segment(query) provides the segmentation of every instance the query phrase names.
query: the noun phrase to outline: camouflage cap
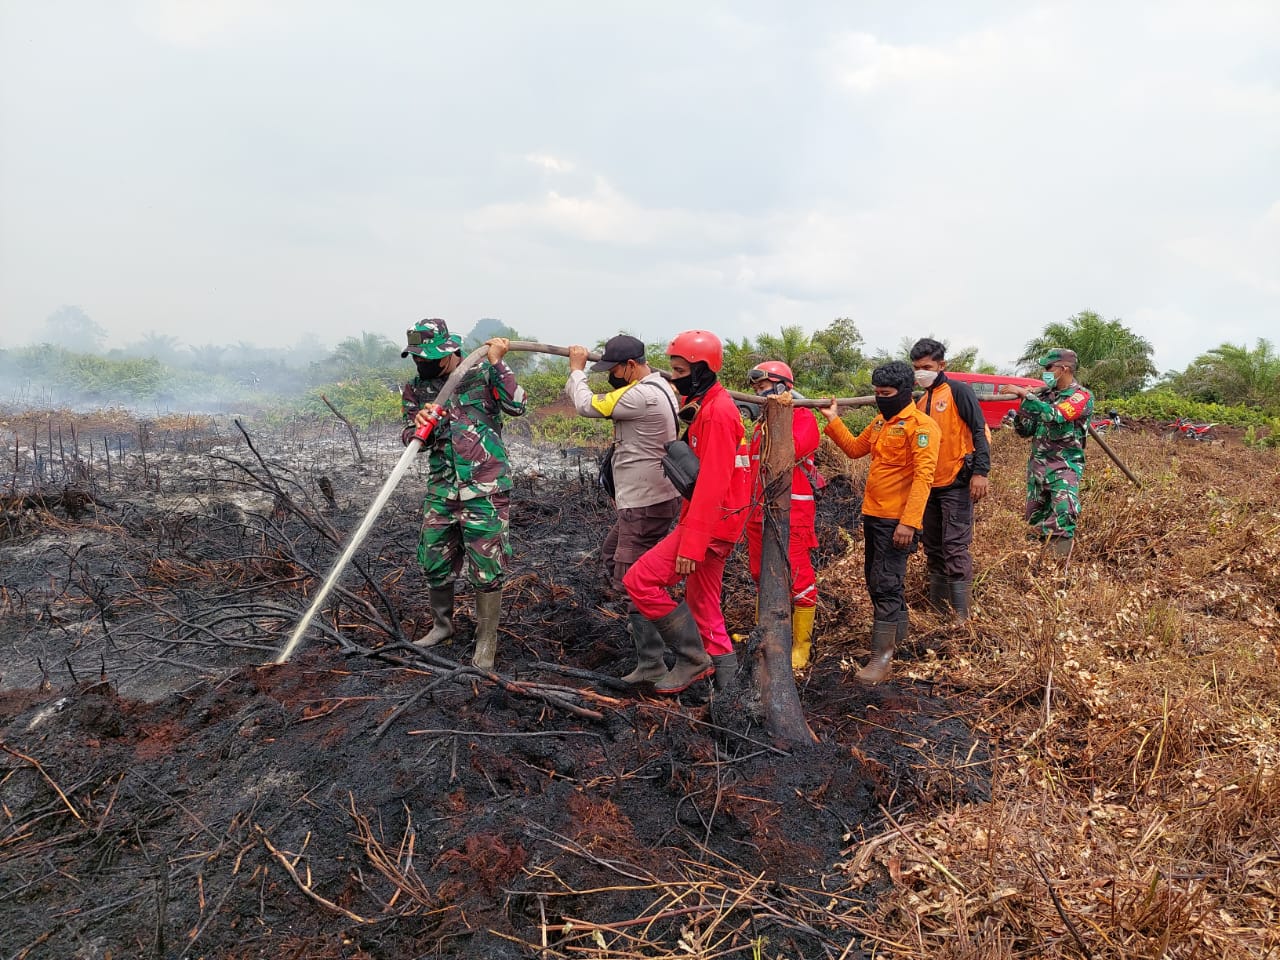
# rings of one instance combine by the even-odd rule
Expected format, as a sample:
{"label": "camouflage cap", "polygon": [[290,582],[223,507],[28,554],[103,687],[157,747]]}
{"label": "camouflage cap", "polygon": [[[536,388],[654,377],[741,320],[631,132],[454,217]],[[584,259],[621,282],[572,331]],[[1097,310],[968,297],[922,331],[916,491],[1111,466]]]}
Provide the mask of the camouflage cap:
{"label": "camouflage cap", "polygon": [[420,320],[406,333],[407,347],[401,354],[402,358],[412,355],[426,359],[441,359],[459,350],[462,344],[461,337],[450,333],[446,323],[443,319],[436,318]]}
{"label": "camouflage cap", "polygon": [[1054,347],[1050,349],[1041,357],[1037,361],[1038,365],[1045,368],[1057,363],[1067,363],[1074,369],[1078,368],[1078,361],[1076,352],[1070,349]]}

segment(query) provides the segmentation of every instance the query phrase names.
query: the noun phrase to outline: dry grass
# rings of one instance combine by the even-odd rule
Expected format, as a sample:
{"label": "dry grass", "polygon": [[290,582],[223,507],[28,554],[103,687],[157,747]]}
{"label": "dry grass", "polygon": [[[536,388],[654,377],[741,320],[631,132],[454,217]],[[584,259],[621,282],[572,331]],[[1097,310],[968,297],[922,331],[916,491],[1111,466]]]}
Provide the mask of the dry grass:
{"label": "dry grass", "polygon": [[[1026,444],[1006,432],[995,438],[992,494],[979,510],[974,617],[968,629],[945,624],[923,608],[923,560],[914,558],[909,578],[914,640],[899,666],[899,677],[932,682],[989,738],[993,757],[991,801],[956,807],[947,790],[923,791],[923,806],[849,848],[820,884],[825,901],[773,884],[768,900],[758,897],[758,881],[721,862],[704,864],[705,876],[653,879],[654,903],[632,922],[545,927],[542,943],[525,945],[551,958],[791,957],[742,919],[787,915],[790,929],[822,929],[825,956],[934,960],[1013,960],[1026,957],[1095,960],[1260,960],[1280,957],[1280,674],[1275,640],[1280,628],[1280,455],[1233,445],[1179,446],[1137,433],[1112,442],[1145,485],[1136,489],[1091,445],[1080,535],[1067,577],[1035,569],[1038,553],[1022,520]],[[871,620],[861,575],[862,545],[856,533],[846,554],[820,573],[822,657],[850,669]],[[844,469],[859,484],[867,466],[824,455],[824,473]],[[655,931],[655,920],[686,916],[679,941]]]}
{"label": "dry grass", "polygon": [[[1280,676],[1275,639],[1280,633],[1280,456],[1237,446],[1182,448],[1137,434],[1115,445],[1145,483],[1134,489],[1092,448],[1082,526],[1069,578],[1036,572],[1021,520],[1021,462],[1026,450],[1011,436],[997,437],[994,495],[983,508],[975,547],[979,560],[978,613],[970,631],[949,630],[942,655],[910,664],[908,673],[965,691],[977,704],[978,725],[992,738],[996,756],[992,802],[919,816],[865,856],[853,848],[847,866],[855,880],[888,875],[891,886],[863,927],[879,941],[882,957],[982,960],[1028,956],[1075,958],[1263,958],[1280,956]],[[916,626],[941,626],[923,613]]]}

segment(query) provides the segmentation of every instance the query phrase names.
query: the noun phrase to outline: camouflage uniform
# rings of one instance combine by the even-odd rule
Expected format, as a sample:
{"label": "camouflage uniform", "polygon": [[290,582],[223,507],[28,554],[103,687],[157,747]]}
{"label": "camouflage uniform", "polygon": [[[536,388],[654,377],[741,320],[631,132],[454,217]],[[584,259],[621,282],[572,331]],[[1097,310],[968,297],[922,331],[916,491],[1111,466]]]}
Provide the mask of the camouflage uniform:
{"label": "camouflage uniform", "polygon": [[[469,579],[478,592],[500,588],[511,552],[508,532],[511,479],[509,459],[501,437],[502,414],[517,416],[525,412],[525,395],[505,361],[493,366],[486,359],[466,373],[445,407],[446,413],[423,448],[428,458],[429,478],[423,506],[424,518],[417,555],[430,588],[451,584],[461,571],[465,555]],[[402,409],[407,425],[401,438],[407,443],[413,438],[415,415],[441,392],[446,378],[424,381],[417,376],[402,388]]]}
{"label": "camouflage uniform", "polygon": [[1039,538],[1073,538],[1080,509],[1078,488],[1085,464],[1085,442],[1094,402],[1089,391],[1074,381],[1064,389],[1048,388],[1035,397],[1028,393],[1014,415],[1013,426],[1019,436],[1031,438],[1031,449],[1027,472],[1026,521],[1036,528]]}

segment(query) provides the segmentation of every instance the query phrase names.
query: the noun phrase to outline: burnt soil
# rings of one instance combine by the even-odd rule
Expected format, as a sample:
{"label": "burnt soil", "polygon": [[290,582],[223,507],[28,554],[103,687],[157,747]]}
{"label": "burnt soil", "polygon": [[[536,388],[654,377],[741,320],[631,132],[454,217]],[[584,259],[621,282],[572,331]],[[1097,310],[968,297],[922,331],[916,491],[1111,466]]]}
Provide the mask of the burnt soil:
{"label": "burnt soil", "polygon": [[[860,956],[857,914],[878,888],[850,885],[840,861],[905,811],[955,806],[987,796],[987,745],[970,730],[963,697],[903,679],[870,689],[853,679],[870,616],[860,579],[837,576],[860,551],[858,482],[838,476],[820,501],[821,603],[815,665],[798,681],[816,745],[773,744],[759,722],[748,675],[734,694],[717,697],[702,683],[677,699],[648,698],[614,680],[631,668],[623,601],[609,592],[598,558],[612,510],[591,479],[591,453],[512,443],[519,476],[512,507],[513,558],[494,678],[471,670],[472,599],[461,585],[454,643],[424,651],[407,643],[430,625],[415,553],[422,475],[411,471],[392,498],[300,653],[286,666],[269,666],[399,453],[391,435],[363,439],[368,462],[356,465],[341,438],[251,435],[228,431],[120,453],[109,482],[97,464],[79,465],[75,484],[11,475],[0,523],[0,638],[0,957],[484,957],[665,955]],[[731,631],[750,632],[756,600],[741,550],[726,575],[725,608]],[[913,561],[909,599],[919,602],[921,569]],[[904,653],[908,661],[931,643],[926,635]]]}

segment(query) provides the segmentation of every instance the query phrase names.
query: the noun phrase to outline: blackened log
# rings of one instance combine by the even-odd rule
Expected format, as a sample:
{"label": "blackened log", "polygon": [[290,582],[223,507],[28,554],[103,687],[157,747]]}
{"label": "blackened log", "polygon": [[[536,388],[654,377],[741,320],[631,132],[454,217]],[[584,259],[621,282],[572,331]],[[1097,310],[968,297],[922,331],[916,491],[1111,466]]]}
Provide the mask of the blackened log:
{"label": "blackened log", "polygon": [[758,642],[754,646],[753,674],[765,715],[765,728],[773,738],[798,745],[816,742],[802,710],[791,664],[792,631],[791,626],[791,575],[788,554],[791,482],[795,461],[792,396],[786,393],[768,397],[764,403],[764,440],[761,458],[763,510],[763,542],[758,604]]}

